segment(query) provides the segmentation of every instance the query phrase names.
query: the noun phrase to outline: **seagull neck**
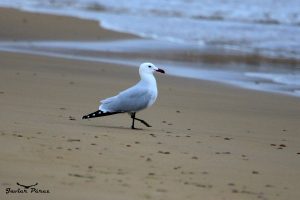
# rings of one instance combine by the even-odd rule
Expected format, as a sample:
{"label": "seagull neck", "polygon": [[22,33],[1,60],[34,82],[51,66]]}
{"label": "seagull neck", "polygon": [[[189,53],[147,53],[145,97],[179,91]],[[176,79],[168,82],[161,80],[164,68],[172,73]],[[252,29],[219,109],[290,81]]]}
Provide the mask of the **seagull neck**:
{"label": "seagull neck", "polygon": [[154,74],[141,74],[140,77],[142,82],[145,82],[146,84],[155,85],[156,87],[156,80],[154,76],[152,75]]}

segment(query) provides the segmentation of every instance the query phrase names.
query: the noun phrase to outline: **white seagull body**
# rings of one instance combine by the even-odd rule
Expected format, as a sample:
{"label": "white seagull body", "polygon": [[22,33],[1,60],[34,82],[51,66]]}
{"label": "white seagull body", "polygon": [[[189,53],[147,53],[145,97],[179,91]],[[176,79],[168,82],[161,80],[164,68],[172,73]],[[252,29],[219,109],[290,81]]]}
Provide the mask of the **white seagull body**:
{"label": "white seagull body", "polygon": [[139,72],[141,80],[135,85],[121,92],[117,95],[100,101],[101,105],[99,106],[99,110],[93,113],[83,116],[83,119],[86,119],[98,117],[110,115],[121,113],[129,113],[133,119],[131,128],[134,129],[134,120],[137,120],[141,122],[146,126],[150,127],[150,125],[143,120],[139,119],[135,117],[136,112],[147,108],[153,105],[156,100],[158,94],[156,80],[153,74],[155,71],[159,72],[164,73],[164,70],[157,68],[154,64],[150,63],[144,63],[140,65]]}

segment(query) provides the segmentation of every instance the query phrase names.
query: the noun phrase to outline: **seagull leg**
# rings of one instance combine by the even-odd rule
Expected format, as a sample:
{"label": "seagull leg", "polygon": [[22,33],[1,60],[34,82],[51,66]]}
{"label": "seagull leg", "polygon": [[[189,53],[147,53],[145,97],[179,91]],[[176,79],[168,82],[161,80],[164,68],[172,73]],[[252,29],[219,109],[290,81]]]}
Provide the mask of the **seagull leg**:
{"label": "seagull leg", "polygon": [[134,118],[137,120],[144,124],[144,125],[148,127],[153,127],[150,125],[145,121],[141,119],[137,118]]}
{"label": "seagull leg", "polygon": [[150,127],[152,126],[150,125],[145,121],[141,119],[135,117],[136,113],[137,112],[134,112],[130,114],[132,119],[132,124],[131,128],[133,129],[137,129],[134,127],[134,122],[135,120],[139,121],[145,125],[145,126]]}
{"label": "seagull leg", "polygon": [[132,124],[131,128],[134,129],[135,129],[134,124],[135,119],[135,115],[136,113],[135,112],[131,113],[132,123]]}

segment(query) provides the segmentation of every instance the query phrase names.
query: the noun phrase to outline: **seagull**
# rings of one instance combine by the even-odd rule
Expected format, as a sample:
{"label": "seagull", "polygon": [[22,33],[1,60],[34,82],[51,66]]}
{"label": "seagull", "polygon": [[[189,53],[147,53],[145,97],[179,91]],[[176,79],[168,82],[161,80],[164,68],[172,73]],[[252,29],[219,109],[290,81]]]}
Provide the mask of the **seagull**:
{"label": "seagull", "polygon": [[106,116],[123,113],[127,113],[132,117],[132,123],[131,128],[135,130],[135,119],[148,127],[151,127],[147,122],[143,120],[136,117],[136,113],[153,105],[156,100],[158,94],[156,80],[153,74],[155,72],[165,73],[165,71],[156,67],[153,63],[142,63],[139,68],[140,81],[135,85],[121,92],[115,96],[111,97],[105,99],[100,101],[100,105],[98,110],[94,112],[83,116],[82,119],[87,119]]}

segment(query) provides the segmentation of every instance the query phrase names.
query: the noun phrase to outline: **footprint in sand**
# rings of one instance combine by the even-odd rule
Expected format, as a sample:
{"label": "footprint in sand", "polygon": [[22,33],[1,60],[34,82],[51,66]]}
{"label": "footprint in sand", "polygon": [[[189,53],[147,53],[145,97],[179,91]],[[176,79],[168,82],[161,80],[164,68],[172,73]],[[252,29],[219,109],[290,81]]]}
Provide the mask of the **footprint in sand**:
{"label": "footprint in sand", "polygon": [[170,154],[170,152],[166,151],[158,151],[158,153],[163,154]]}
{"label": "footprint in sand", "polygon": [[247,157],[247,155],[242,154],[241,156],[243,160],[249,160]]}
{"label": "footprint in sand", "polygon": [[96,177],[89,175],[84,175],[72,173],[69,173],[68,175],[73,177],[82,178],[93,179]]}
{"label": "footprint in sand", "polygon": [[159,188],[155,191],[160,192],[164,193],[168,191],[165,189]]}
{"label": "footprint in sand", "polygon": [[270,184],[266,184],[265,187],[269,188],[273,188],[274,186]]}
{"label": "footprint in sand", "polygon": [[227,155],[231,154],[231,152],[215,152],[215,154],[226,154],[224,155],[228,154]]}
{"label": "footprint in sand", "polygon": [[177,166],[172,169],[176,170],[181,169],[181,166]]}
{"label": "footprint in sand", "polygon": [[156,137],[156,135],[152,133],[148,135],[151,135],[149,136]]}
{"label": "footprint in sand", "polygon": [[187,182],[187,181],[183,183],[186,185],[191,185],[202,188],[206,188],[209,189],[213,187],[212,185],[208,184],[202,184],[195,182]]}
{"label": "footprint in sand", "polygon": [[68,139],[67,142],[80,142],[82,140],[78,139]]}
{"label": "footprint in sand", "polygon": [[26,24],[27,23],[27,19],[25,18],[23,18],[22,21],[22,23]]}
{"label": "footprint in sand", "polygon": [[238,193],[240,192],[236,189],[232,189],[232,193]]}
{"label": "footprint in sand", "polygon": [[72,116],[69,116],[69,120],[76,120],[76,118]]}
{"label": "footprint in sand", "polygon": [[288,146],[284,144],[278,144],[280,145],[274,144],[270,144],[270,146],[277,147],[277,149],[282,149],[286,147]]}

